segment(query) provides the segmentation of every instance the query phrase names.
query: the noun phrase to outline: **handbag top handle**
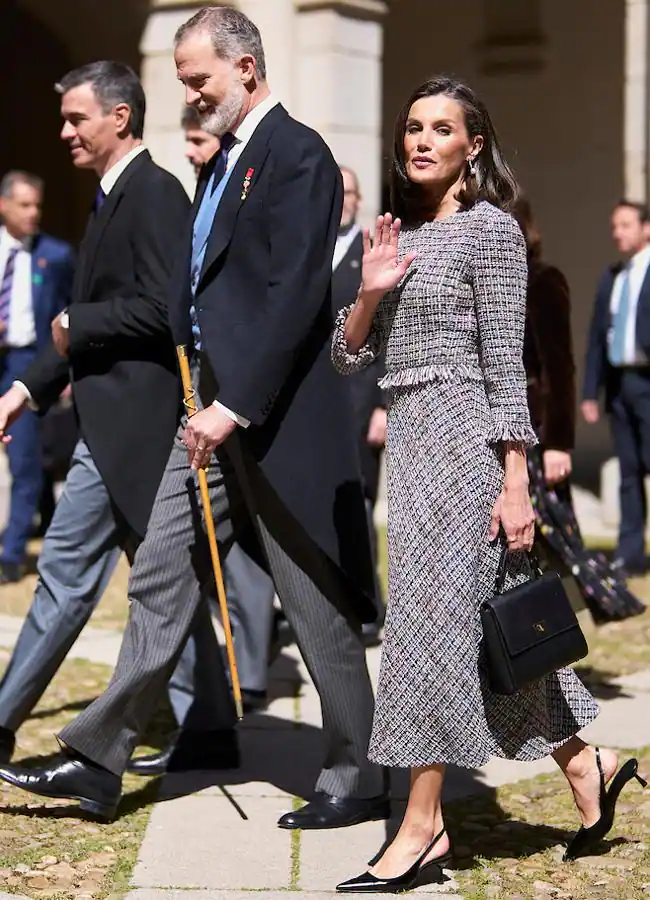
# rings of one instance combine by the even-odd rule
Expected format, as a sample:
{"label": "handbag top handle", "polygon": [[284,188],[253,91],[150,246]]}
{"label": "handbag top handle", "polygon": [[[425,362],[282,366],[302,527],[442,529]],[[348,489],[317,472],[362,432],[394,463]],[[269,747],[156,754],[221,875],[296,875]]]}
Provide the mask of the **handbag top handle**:
{"label": "handbag top handle", "polygon": [[[508,570],[508,558],[511,552],[505,542],[502,548],[495,584],[495,591],[498,595],[503,592],[504,585]],[[536,555],[533,550],[530,551],[513,551],[524,557],[530,579],[533,580],[542,574],[542,572]]]}

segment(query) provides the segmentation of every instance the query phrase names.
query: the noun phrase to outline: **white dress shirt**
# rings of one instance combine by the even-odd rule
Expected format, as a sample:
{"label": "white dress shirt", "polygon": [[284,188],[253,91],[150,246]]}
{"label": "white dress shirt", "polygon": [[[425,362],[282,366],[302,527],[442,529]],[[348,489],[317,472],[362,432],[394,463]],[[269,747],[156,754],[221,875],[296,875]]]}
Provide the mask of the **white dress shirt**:
{"label": "white dress shirt", "polygon": [[[234,133],[235,140],[228,154],[226,172],[230,172],[239,159],[261,121],[280,102],[270,94],[268,97],[251,110]],[[213,404],[241,427],[246,428],[250,425],[250,421],[244,417],[224,406],[216,399]]]}
{"label": "white dress shirt", "polygon": [[10,250],[18,248],[14,261],[14,266],[7,332],[1,336],[1,342],[13,348],[29,347],[36,343],[36,335],[32,287],[33,273],[32,269],[31,238],[27,238],[21,241],[11,236],[4,226],[0,228],[0,282],[4,274]]}
{"label": "white dress shirt", "polygon": [[[610,311],[612,323],[618,310],[626,271],[629,271],[629,314],[627,320],[625,334],[625,348],[622,366],[644,365],[650,362],[639,347],[636,338],[636,326],[638,302],[642,286],[650,264],[650,244],[641,250],[631,258],[626,268],[621,270],[615,278],[610,300]],[[611,342],[613,330],[611,328],[607,339]]]}
{"label": "white dress shirt", "polygon": [[[100,180],[100,185],[105,195],[108,195],[115,185],[121,175],[132,161],[141,153],[146,149],[143,144],[139,144],[134,147],[109,169]],[[36,411],[38,408],[34,402],[26,385],[20,381],[15,381],[13,385],[21,390],[27,398],[30,408]],[[13,300],[12,302],[12,314],[13,312]]]}
{"label": "white dress shirt", "polygon": [[108,195],[115,185],[119,178],[133,160],[146,149],[143,144],[139,144],[134,147],[109,169],[100,180],[100,185],[105,195]]}
{"label": "white dress shirt", "polygon": [[359,225],[355,223],[343,234],[337,235],[336,243],[332,263],[332,271],[334,272],[342,262],[356,238],[361,233],[361,229]]}

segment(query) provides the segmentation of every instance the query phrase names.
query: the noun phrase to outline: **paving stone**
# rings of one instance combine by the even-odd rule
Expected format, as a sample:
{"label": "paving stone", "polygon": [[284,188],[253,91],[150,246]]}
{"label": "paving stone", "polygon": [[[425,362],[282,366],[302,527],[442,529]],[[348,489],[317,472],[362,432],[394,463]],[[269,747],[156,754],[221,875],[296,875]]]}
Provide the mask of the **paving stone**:
{"label": "paving stone", "polygon": [[213,796],[182,797],[157,805],[152,814],[132,880],[133,886],[146,888],[193,889],[277,890],[289,887],[291,868],[291,832],[276,828],[277,819],[287,808],[282,799],[248,798],[236,808],[227,798]]}
{"label": "paving stone", "polygon": [[11,893],[0,890],[0,900],[31,900],[24,895],[15,893]]}
{"label": "paving stone", "polygon": [[385,844],[390,823],[380,821],[364,823],[353,827],[325,831],[301,831],[299,890],[312,891],[333,891],[337,883],[348,879],[366,870],[368,861],[376,855]]}
{"label": "paving stone", "polygon": [[[68,658],[77,659],[84,659],[94,662],[114,666],[117,659],[122,638],[122,633],[106,629],[87,626],[68,653]],[[12,647],[15,643],[23,623],[23,617],[5,615],[0,615],[0,646]]]}
{"label": "paving stone", "polygon": [[635,691],[643,691],[650,692],[650,670],[643,671],[623,676],[613,679],[611,683]]}
{"label": "paving stone", "polygon": [[580,737],[592,744],[611,747],[613,736],[617,747],[632,749],[650,745],[650,718],[647,713],[648,705],[648,697],[645,692],[627,697],[618,697],[608,701],[600,701],[601,712],[595,721],[580,733]]}
{"label": "paving stone", "polygon": [[[192,890],[182,891],[170,889],[137,889],[127,893],[127,900],[255,900],[255,895],[251,895],[251,891],[227,890],[206,890],[200,891]],[[289,893],[285,892],[264,891],[261,895],[265,900],[289,900],[292,896],[296,897],[296,892]],[[332,900],[334,894],[330,891],[325,892],[313,892],[297,894],[308,900]],[[445,893],[446,900],[462,900],[459,894]],[[409,898],[424,896],[419,890],[408,893]],[[386,894],[367,894],[368,898],[385,898]],[[17,895],[6,895],[12,900],[16,900]]]}
{"label": "paving stone", "polygon": [[[385,844],[388,835],[393,835],[398,822],[394,819],[389,822],[371,822],[349,828],[315,832],[301,831],[299,890],[303,892],[320,891],[333,891],[337,883],[367,870],[369,860],[375,856]],[[458,892],[458,884],[450,878],[442,885],[426,885],[413,892],[409,893],[409,897],[421,894],[442,893],[450,897]]]}

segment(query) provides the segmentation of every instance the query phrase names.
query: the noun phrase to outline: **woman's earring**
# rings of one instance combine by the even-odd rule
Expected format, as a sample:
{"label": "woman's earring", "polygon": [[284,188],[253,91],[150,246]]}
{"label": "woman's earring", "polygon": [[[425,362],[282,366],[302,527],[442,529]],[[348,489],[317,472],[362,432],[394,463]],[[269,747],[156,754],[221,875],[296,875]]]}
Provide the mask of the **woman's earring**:
{"label": "woman's earring", "polygon": [[471,177],[475,177],[476,175],[476,165],[474,159],[470,157],[467,162],[468,162],[468,165],[469,173]]}

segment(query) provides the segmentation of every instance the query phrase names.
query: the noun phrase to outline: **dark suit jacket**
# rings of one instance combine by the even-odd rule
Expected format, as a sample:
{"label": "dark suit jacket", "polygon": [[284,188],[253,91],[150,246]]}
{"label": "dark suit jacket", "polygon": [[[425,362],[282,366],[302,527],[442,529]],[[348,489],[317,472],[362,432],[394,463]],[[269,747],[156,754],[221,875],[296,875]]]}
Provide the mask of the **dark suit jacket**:
{"label": "dark suit jacket", "polygon": [[[607,357],[608,346],[607,337],[611,324],[610,303],[612,291],[616,276],[623,266],[619,263],[607,268],[600,280],[597,290],[589,335],[583,389],[583,400],[596,400],[601,391],[605,391],[605,403],[609,406],[616,381],[612,376],[613,372]],[[637,343],[646,356],[650,359],[650,268],[643,282],[638,302],[636,320],[636,333]]]}
{"label": "dark suit jacket", "polygon": [[569,286],[564,276],[558,269],[541,261],[530,260],[529,267],[526,325],[524,345],[524,364],[528,381],[528,400],[532,422],[545,449],[570,450],[574,448],[575,432],[575,368],[572,346]]}
{"label": "dark suit jacket", "polygon": [[[385,369],[383,361],[379,357],[369,366],[357,373],[343,377],[352,403],[352,411],[358,443],[365,495],[375,503],[376,499],[382,450],[369,445],[367,439],[368,428],[372,414],[376,408],[386,406],[384,392],[378,387],[378,381],[384,374]],[[361,282],[361,262],[363,254],[363,238],[360,232],[350,246],[346,254],[332,274],[332,301],[334,314],[344,307],[354,302]]]}
{"label": "dark suit jacket", "polygon": [[41,232],[34,239],[31,252],[32,260],[32,303],[34,315],[37,347],[41,348],[49,342],[51,334],[50,326],[53,319],[70,303],[75,263],[73,250],[71,245]]}
{"label": "dark suit jacket", "polygon": [[[346,592],[354,601],[359,617],[370,621],[377,616],[369,596],[372,591],[372,571],[358,461],[349,406],[343,383],[330,363],[330,341],[333,320],[330,295],[331,263],[342,204],[342,187],[339,169],[322,139],[277,106],[264,117],[234,167],[215,217],[195,300],[205,358],[202,367],[210,364],[219,401],[253,423],[233,436],[253,465],[252,482],[259,474],[276,500],[272,525],[282,522],[281,540],[307,537],[314,553],[305,550],[303,565],[316,577],[317,557],[336,562],[336,579],[344,572]],[[191,344],[189,271],[191,254],[191,227],[186,228],[185,258],[178,270],[171,311],[172,328],[176,342]],[[212,170],[209,165],[199,179],[195,207],[196,212]],[[263,491],[258,480],[256,501]],[[243,181],[251,180],[247,192]]]}
{"label": "dark suit jacket", "polygon": [[189,199],[177,179],[154,163],[145,150],[128,165],[107,197],[99,213],[89,223],[80,250],[70,310],[70,361],[61,359],[50,342],[23,378],[38,406],[43,410],[55,401],[71,378],[80,430],[116,506],[136,534],[143,536],[176,429],[180,397],[175,356],[168,323],[169,274],[179,238],[188,218]]}

